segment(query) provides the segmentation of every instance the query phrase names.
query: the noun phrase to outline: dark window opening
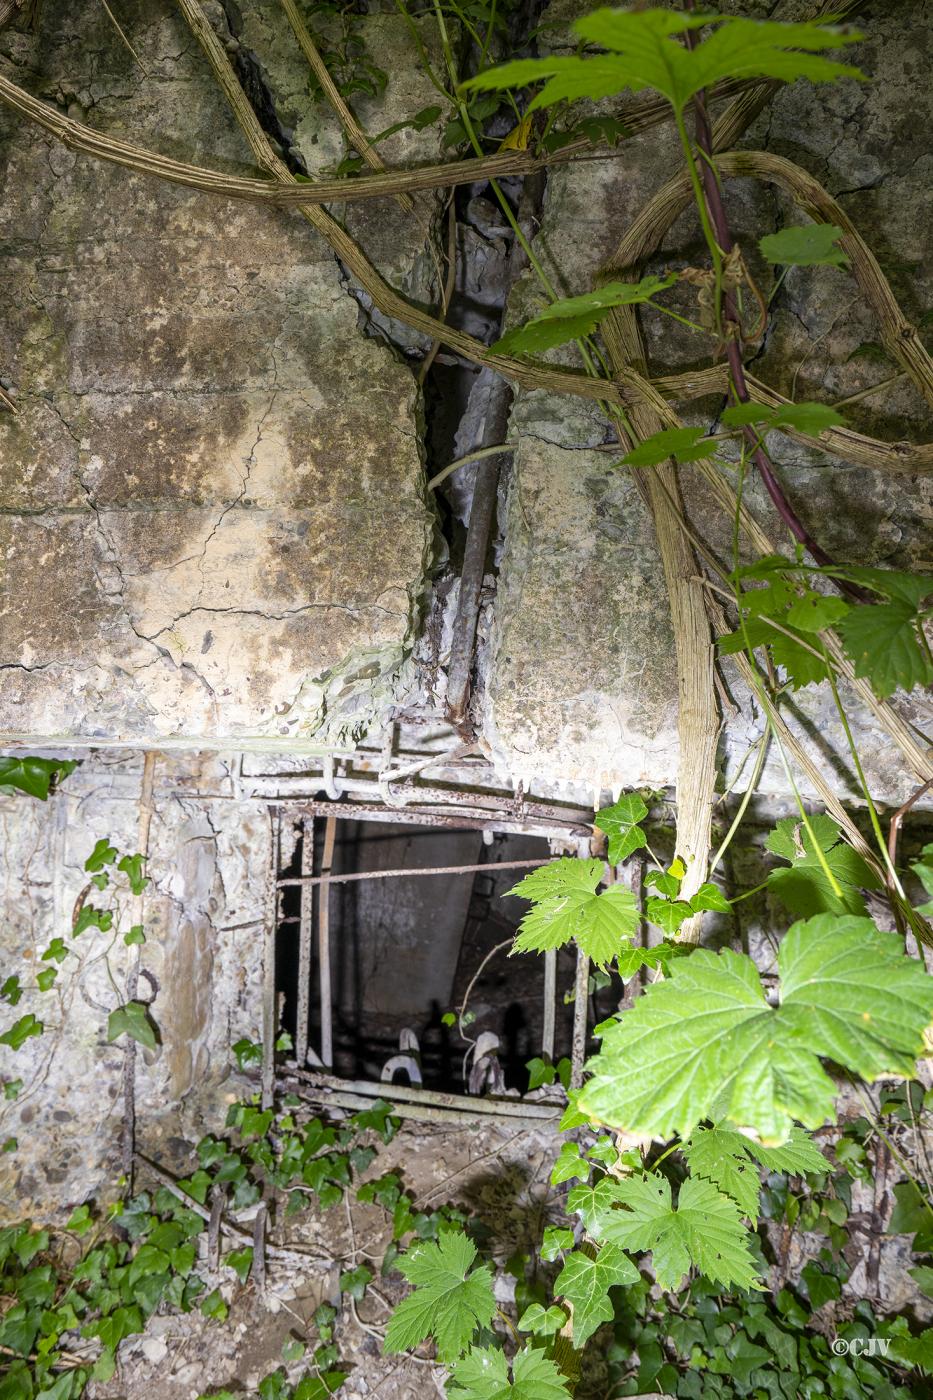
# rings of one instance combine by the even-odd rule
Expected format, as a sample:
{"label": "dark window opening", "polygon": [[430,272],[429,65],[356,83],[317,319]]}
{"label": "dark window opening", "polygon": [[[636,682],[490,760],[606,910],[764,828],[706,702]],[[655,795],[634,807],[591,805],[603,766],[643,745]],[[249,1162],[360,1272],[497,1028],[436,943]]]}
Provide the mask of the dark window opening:
{"label": "dark window opening", "polygon": [[[540,836],[495,833],[487,845],[482,831],[347,819],[333,822],[330,873],[332,878],[369,872],[438,870],[467,865],[483,866],[477,872],[404,875],[307,886],[286,885],[281,889],[276,947],[276,982],[281,1025],[301,1051],[303,1004],[307,1007],[306,1033],[310,1064],[316,1064],[326,1043],[319,949],[322,889],[326,889],[330,966],[331,1072],[348,1080],[380,1081],[384,1066],[394,1058],[417,1054],[424,1088],[466,1093],[472,1066],[469,1044],[443,1017],[457,1012],[468,994],[466,1035],[472,1040],[491,1035],[497,1038],[496,1060],[502,1086],[523,1093],[528,1087],[527,1060],[542,1053],[545,1030],[545,957],[538,955],[509,958],[509,946],[528,904],[507,894],[527,871],[503,866],[518,861],[549,860],[548,842]],[[558,954],[554,1019],[554,1060],[570,1055],[574,1005],[563,994],[573,988],[575,956],[569,949]],[[299,843],[284,879],[323,873],[328,823],[322,818],[309,822]],[[302,897],[305,901],[308,978],[305,998],[301,998],[300,953]],[[405,1083],[409,1076],[401,1069],[395,1077]]]}

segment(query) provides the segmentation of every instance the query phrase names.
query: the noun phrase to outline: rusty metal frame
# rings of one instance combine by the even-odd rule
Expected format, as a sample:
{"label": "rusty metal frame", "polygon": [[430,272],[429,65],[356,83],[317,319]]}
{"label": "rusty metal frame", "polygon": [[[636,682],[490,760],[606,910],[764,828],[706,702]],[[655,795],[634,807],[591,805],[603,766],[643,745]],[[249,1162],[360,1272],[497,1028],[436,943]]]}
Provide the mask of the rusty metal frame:
{"label": "rusty metal frame", "polygon": [[[331,848],[336,820],[389,822],[405,825],[540,836],[565,849],[588,854],[592,827],[577,810],[500,794],[417,786],[418,801],[399,806],[374,801],[322,800],[284,797],[270,808],[270,906],[266,927],[263,1014],[263,1102],[270,1101],[274,1082],[299,1090],[302,1097],[343,1108],[360,1108],[386,1092],[384,1083],[342,1080],[328,1073],[332,1056],[332,989],[330,977],[329,924],[325,914],[330,884],[372,878],[467,873],[495,868],[473,864],[431,869],[362,872],[332,878],[326,853],[322,874],[313,875],[313,840],[317,819],[324,818]],[[435,1121],[481,1121],[489,1114],[507,1121],[551,1122],[559,1110],[532,1101],[445,1094],[407,1086],[392,1086],[400,1115]],[[295,1057],[277,1076],[274,1061],[275,1025],[275,933],[283,923],[297,924],[299,978]],[[581,1081],[586,1038],[588,959],[578,957],[572,1052],[572,1083]],[[309,987],[315,901],[318,905],[319,993],[322,1010],[322,1042],[319,1055],[308,1043]],[[556,1023],[556,949],[545,953],[542,1053],[553,1061]],[[280,875],[281,821],[299,818],[303,833],[300,877]],[[295,917],[281,919],[281,891],[291,886],[301,889],[300,913]],[[512,868],[533,868],[547,861],[503,863]]]}

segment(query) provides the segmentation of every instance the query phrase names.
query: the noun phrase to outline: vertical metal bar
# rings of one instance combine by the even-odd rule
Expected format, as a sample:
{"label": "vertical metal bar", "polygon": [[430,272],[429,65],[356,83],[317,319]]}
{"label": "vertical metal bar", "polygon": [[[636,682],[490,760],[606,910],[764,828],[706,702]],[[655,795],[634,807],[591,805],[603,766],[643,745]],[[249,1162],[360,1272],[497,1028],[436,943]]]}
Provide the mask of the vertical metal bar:
{"label": "vertical metal bar", "polygon": [[[301,890],[299,926],[298,930],[299,948],[295,1051],[297,1064],[303,1068],[307,1062],[308,1045],[312,926],[313,920],[313,886],[303,885]],[[301,877],[307,878],[313,875],[314,840],[314,816],[306,816],[302,822],[301,855]]]}
{"label": "vertical metal bar", "polygon": [[279,871],[278,861],[280,816],[278,809],[269,807],[269,864],[267,876],[267,900],[263,955],[262,1050],[261,1105],[264,1110],[272,1107],[274,1091],[274,1062],[277,1014],[276,999],[276,966],[275,951],[279,897],[277,882]]}
{"label": "vertical metal bar", "polygon": [[571,1064],[571,1088],[578,1088],[582,1085],[587,1033],[589,964],[589,957],[578,948],[575,988],[574,1013]]}
{"label": "vertical metal bar", "polygon": [[333,1036],[331,971],[329,925],[329,907],[330,887],[328,879],[332,869],[337,819],[332,816],[326,820],[321,872],[323,878],[319,888],[318,926],[321,1038],[321,1058],[326,1069],[333,1065]]}
{"label": "vertical metal bar", "polygon": [[545,951],[544,974],[542,1056],[553,1063],[555,1044],[556,996],[557,948],[550,948]]}

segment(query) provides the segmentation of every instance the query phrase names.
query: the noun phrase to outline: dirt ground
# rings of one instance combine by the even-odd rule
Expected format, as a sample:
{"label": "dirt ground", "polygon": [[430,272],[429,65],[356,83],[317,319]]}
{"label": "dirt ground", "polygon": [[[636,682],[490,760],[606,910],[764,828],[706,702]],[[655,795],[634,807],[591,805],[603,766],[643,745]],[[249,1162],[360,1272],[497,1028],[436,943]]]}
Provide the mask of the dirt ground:
{"label": "dirt ground", "polygon": [[[392,1230],[381,1207],[358,1204],[352,1190],[342,1203],[323,1213],[315,1210],[296,1217],[271,1232],[270,1240],[287,1240],[307,1253],[307,1261],[269,1259],[265,1297],[259,1297],[252,1282],[241,1288],[224,1268],[220,1284],[231,1311],[225,1323],[208,1320],[199,1312],[153,1316],[145,1333],[121,1345],[117,1372],[109,1383],[91,1386],[88,1400],[191,1400],[224,1388],[251,1397],[262,1377],[283,1364],[282,1347],[291,1338],[307,1340],[311,1351],[317,1337],[310,1317],[322,1301],[343,1305],[335,1327],[341,1368],[349,1373],[339,1395],[408,1400],[413,1396],[444,1395],[444,1370],[425,1357],[382,1356],[381,1336],[391,1307],[406,1287],[398,1274],[379,1279],[379,1264]],[[479,1216],[494,1236],[502,1261],[539,1239],[543,1225],[561,1217],[560,1195],[549,1184],[550,1167],[558,1148],[557,1134],[534,1127],[426,1125],[405,1122],[390,1146],[381,1149],[365,1178],[395,1170],[423,1209],[453,1203]],[[377,1276],[360,1304],[339,1297],[339,1274],[366,1262]],[[305,1362],[286,1367],[293,1381],[306,1372]],[[501,1302],[511,1301],[506,1290],[497,1284]],[[214,1287],[202,1260],[198,1272]]]}

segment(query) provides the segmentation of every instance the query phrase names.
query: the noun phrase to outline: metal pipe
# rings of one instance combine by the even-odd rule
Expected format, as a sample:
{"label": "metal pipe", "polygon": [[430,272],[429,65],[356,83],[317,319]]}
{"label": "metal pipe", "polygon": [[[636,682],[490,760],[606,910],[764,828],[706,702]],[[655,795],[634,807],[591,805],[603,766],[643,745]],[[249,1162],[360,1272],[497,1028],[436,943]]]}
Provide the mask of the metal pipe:
{"label": "metal pipe", "polygon": [[272,1107],[274,1090],[276,1021],[276,966],[275,951],[279,894],[276,884],[278,869],[279,825],[280,819],[278,809],[269,808],[269,869],[263,953],[262,1046],[261,1105],[264,1110]]}
{"label": "metal pipe", "polygon": [[299,886],[303,887],[327,884],[338,884],[378,879],[440,875],[453,875],[473,873],[492,873],[498,870],[535,868],[550,863],[551,857],[507,862],[491,862],[440,867],[408,868],[363,872],[333,876],[325,875],[282,878],[277,882],[280,888]]}
{"label": "metal pipe", "polygon": [[461,1109],[468,1105],[471,1113],[515,1117],[528,1117],[549,1121],[562,1113],[563,1109],[557,1105],[484,1097],[467,1098],[462,1095],[444,1093],[411,1086],[342,1079],[337,1076],[303,1070],[294,1065],[288,1064],[284,1077],[293,1078],[308,1086],[327,1092],[349,1093],[365,1101],[367,1107],[380,1098],[392,1104],[394,1109],[409,1104],[426,1105],[450,1109]]}
{"label": "metal pipe", "polygon": [[326,821],[322,862],[322,877],[319,882],[320,886],[318,916],[318,938],[321,1034],[321,1058],[325,1066],[330,1067],[333,1062],[333,1039],[331,971],[329,925],[329,878],[332,867],[336,830],[336,818],[330,815]]}
{"label": "metal pipe", "polygon": [[555,1044],[557,951],[555,947],[545,950],[544,973],[542,1051],[543,1057],[553,1064]]}
{"label": "metal pipe", "polygon": [[[313,916],[313,895],[306,881],[302,886],[300,899],[298,977],[295,1048],[297,1061],[306,1063],[308,1048],[309,1012],[311,965],[311,947]],[[311,876],[313,870],[315,818],[308,816],[302,821],[301,874],[304,879]]]}

